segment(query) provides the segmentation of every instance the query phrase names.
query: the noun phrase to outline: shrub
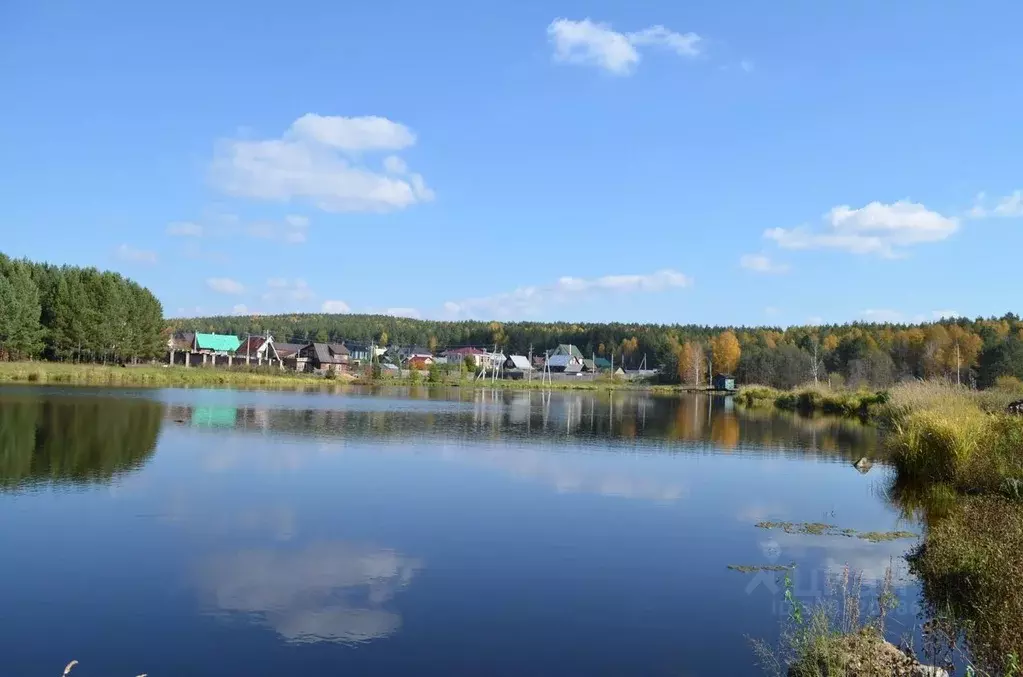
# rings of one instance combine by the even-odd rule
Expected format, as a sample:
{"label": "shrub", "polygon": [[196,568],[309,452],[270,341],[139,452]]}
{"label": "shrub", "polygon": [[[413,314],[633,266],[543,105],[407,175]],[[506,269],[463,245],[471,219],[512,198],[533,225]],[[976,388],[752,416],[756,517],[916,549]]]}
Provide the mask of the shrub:
{"label": "shrub", "polygon": [[947,633],[954,642],[958,629],[963,629],[974,662],[985,672],[977,674],[1012,674],[1023,651],[1023,587],[1018,584],[1023,575],[1023,512],[1016,503],[993,497],[962,497],[948,514],[930,524],[926,541],[910,557],[911,568],[921,581],[931,616],[938,621],[935,625],[940,628],[948,627]]}
{"label": "shrub", "polygon": [[774,403],[780,394],[779,391],[768,386],[758,385],[748,385],[741,388],[735,397],[736,401],[744,406],[751,407],[770,405]]}
{"label": "shrub", "polygon": [[1023,380],[1014,376],[1008,375],[999,377],[994,381],[993,389],[1000,391],[1016,394],[1023,393]]}
{"label": "shrub", "polygon": [[911,479],[933,482],[956,482],[960,473],[970,461],[976,451],[987,424],[987,415],[974,406],[959,408],[920,409],[907,412],[894,421],[887,439],[888,446],[900,476]]}

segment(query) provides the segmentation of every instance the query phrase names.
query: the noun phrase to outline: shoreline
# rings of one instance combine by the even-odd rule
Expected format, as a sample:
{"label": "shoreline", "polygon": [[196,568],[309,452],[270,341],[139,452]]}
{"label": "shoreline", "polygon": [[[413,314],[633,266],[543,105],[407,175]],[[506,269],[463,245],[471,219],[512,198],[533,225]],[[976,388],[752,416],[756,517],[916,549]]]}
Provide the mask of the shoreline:
{"label": "shoreline", "polygon": [[519,379],[478,380],[445,378],[439,381],[430,381],[428,377],[414,378],[385,377],[377,380],[343,374],[333,379],[317,375],[241,368],[235,369],[191,367],[160,365],[115,365],[83,364],[35,361],[0,362],[0,384],[18,384],[129,387],[189,387],[274,389],[281,390],[333,391],[348,386],[373,387],[414,387],[501,390],[580,391],[633,391],[660,394],[704,393],[711,395],[729,394],[704,386],[662,385],[645,382],[621,381],[598,378],[593,380],[566,380],[544,383]]}

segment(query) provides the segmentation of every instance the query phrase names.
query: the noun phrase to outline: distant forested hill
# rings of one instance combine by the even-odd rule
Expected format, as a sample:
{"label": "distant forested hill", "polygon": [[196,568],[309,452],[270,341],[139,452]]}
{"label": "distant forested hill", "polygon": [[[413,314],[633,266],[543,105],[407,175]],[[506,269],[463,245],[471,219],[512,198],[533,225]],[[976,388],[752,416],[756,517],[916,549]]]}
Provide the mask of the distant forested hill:
{"label": "distant forested hill", "polygon": [[1023,323],[1016,315],[976,320],[959,319],[911,325],[857,323],[814,327],[719,327],[606,323],[435,321],[376,315],[336,314],[296,314],[267,316],[226,316],[171,320],[171,329],[211,331],[241,335],[269,330],[278,342],[355,340],[387,345],[420,345],[436,351],[461,346],[498,347],[506,353],[539,354],[562,343],[576,344],[586,356],[612,357],[630,369],[639,367],[646,356],[647,367],[661,367],[663,381],[705,382],[709,357],[714,373],[732,372],[744,383],[764,383],[782,387],[797,385],[818,378],[855,385],[864,384],[883,386],[907,378],[941,378],[988,387],[1001,377],[1023,378]]}

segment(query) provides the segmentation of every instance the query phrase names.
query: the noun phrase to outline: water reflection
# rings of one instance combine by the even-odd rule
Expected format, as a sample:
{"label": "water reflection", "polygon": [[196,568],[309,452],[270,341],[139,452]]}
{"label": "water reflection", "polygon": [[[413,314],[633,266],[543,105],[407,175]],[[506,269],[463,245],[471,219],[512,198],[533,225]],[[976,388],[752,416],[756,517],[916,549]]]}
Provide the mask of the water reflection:
{"label": "water reflection", "polygon": [[698,396],[666,397],[640,393],[593,394],[492,391],[443,391],[445,396],[423,388],[422,393],[432,393],[429,405],[409,408],[407,400],[350,396],[328,396],[314,400],[304,397],[281,401],[273,408],[248,403],[243,399],[228,407],[194,407],[185,403],[169,406],[169,418],[201,427],[232,427],[242,430],[353,439],[398,440],[414,438],[520,441],[531,444],[571,441],[578,444],[680,448],[767,453],[788,452],[849,458],[874,455],[877,449],[877,431],[856,421],[824,417],[810,418],[779,412],[735,409],[729,398]]}
{"label": "water reflection", "polygon": [[357,644],[388,636],[401,628],[401,615],[387,608],[388,602],[411,581],[422,563],[391,550],[339,542],[314,543],[300,550],[248,550],[211,556],[200,569],[200,587],[208,609],[242,617],[254,617],[291,643],[330,642]]}
{"label": "water reflection", "polygon": [[164,405],[151,399],[54,397],[28,394],[0,396],[0,487],[23,487],[46,482],[79,483],[106,481],[142,466],[152,455],[164,416]]}

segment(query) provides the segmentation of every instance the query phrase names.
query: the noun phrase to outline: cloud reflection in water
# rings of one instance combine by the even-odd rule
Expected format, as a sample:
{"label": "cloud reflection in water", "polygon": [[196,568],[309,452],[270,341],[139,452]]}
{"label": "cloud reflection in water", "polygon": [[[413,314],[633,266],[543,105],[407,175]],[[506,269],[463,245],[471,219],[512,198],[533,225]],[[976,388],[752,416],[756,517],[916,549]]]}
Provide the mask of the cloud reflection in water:
{"label": "cloud reflection in water", "polygon": [[270,627],[286,641],[295,643],[326,642],[357,644],[389,636],[401,627],[401,615],[385,607],[387,603],[410,583],[422,563],[391,550],[336,542],[315,543],[299,551],[269,550],[249,550],[211,556],[202,566],[199,574],[202,597],[207,608],[228,614],[249,616]]}

